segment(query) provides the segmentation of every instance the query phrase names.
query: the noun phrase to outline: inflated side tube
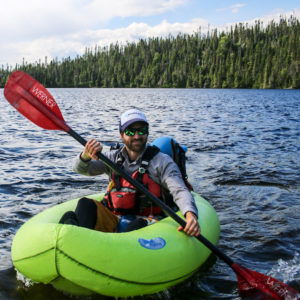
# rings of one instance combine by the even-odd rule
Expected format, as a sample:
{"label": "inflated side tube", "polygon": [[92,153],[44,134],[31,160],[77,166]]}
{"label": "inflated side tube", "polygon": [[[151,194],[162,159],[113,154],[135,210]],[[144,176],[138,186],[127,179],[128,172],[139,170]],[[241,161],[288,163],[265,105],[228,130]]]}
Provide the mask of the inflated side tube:
{"label": "inflated side tube", "polygon": [[[85,295],[96,293],[109,296],[120,297],[132,296],[156,293],[180,282],[192,275],[207,259],[211,251],[196,239],[176,230],[178,224],[172,219],[168,217],[154,224],[135,231],[124,233],[106,233],[66,224],[57,224],[61,217],[67,210],[75,210],[78,199],[74,199],[47,209],[32,218],[19,229],[13,241],[12,248],[12,260],[17,270],[28,278],[34,281],[52,285],[58,289],[72,294]],[[202,235],[214,244],[218,241],[220,229],[219,221],[216,212],[208,202],[197,194],[193,193],[199,212],[199,219]],[[98,194],[87,197],[94,199],[101,200],[105,194]]]}

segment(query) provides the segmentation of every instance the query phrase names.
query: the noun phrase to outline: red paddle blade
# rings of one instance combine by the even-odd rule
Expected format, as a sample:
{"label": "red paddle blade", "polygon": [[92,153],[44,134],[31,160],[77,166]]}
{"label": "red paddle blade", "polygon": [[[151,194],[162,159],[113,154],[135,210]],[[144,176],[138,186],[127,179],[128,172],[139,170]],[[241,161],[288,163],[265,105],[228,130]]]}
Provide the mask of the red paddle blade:
{"label": "red paddle blade", "polygon": [[7,82],[4,89],[4,95],[8,102],[27,118],[37,125],[45,129],[54,130],[63,130],[67,132],[70,129],[65,122],[57,104],[50,93],[37,81],[27,74],[21,71],[16,71],[12,73]]}
{"label": "red paddle blade", "polygon": [[238,280],[238,285],[241,296],[245,297],[246,296],[255,296],[255,299],[268,300],[295,300],[299,299],[300,294],[296,290],[281,282],[269,276],[247,269],[241,266],[236,263],[233,263],[232,268],[236,273]]}

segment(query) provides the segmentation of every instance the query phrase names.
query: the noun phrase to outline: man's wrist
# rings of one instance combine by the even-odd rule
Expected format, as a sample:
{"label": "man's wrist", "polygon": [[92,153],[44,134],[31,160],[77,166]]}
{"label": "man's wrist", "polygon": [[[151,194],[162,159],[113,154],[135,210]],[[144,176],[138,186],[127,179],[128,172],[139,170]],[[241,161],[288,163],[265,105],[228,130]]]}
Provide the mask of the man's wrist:
{"label": "man's wrist", "polygon": [[82,156],[83,152],[80,154],[80,158],[84,163],[85,161],[85,163],[90,161],[92,159],[90,158],[87,159]]}
{"label": "man's wrist", "polygon": [[185,214],[185,216],[186,218],[188,214],[192,214],[194,217],[198,219],[198,217],[195,213],[191,211],[187,211]]}

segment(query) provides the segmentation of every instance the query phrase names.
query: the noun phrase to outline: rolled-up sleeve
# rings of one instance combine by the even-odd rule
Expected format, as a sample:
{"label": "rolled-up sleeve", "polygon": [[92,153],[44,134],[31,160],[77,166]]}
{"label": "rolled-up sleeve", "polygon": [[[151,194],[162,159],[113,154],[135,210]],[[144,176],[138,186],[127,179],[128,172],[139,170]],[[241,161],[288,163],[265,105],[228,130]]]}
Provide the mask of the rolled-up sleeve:
{"label": "rolled-up sleeve", "polygon": [[172,196],[174,201],[179,208],[182,214],[185,215],[189,211],[193,213],[198,216],[198,211],[196,206],[195,201],[191,193],[186,186],[182,178],[182,176],[178,167],[171,158],[167,155],[160,153],[152,159],[149,169],[150,177],[153,173],[153,180],[157,181],[161,185],[169,190]]}
{"label": "rolled-up sleeve", "polygon": [[[73,166],[73,171],[79,174],[89,176],[93,176],[100,175],[105,173],[108,174],[110,170],[109,169],[101,160],[91,160],[86,162],[81,159],[79,154],[75,160]],[[105,156],[109,155],[109,153],[103,153]]]}

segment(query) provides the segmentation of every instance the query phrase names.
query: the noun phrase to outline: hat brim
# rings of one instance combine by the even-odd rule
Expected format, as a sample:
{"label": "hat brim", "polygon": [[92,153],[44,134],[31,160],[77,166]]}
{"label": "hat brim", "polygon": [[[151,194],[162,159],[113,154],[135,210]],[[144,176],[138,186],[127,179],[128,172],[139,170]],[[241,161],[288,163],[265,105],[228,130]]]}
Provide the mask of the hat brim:
{"label": "hat brim", "polygon": [[148,121],[147,123],[144,119],[136,118],[137,119],[133,119],[126,122],[121,126],[120,127],[120,132],[122,132],[129,126],[134,123],[138,122],[142,122],[148,125]]}

